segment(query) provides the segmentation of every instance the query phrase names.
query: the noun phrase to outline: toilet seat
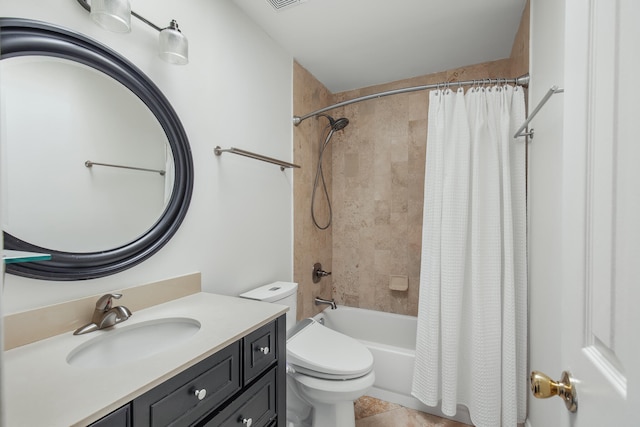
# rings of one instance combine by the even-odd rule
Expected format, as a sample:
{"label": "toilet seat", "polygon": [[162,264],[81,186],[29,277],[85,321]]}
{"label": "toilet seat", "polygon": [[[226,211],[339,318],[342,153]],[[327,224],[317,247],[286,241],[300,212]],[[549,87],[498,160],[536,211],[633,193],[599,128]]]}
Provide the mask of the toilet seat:
{"label": "toilet seat", "polygon": [[296,372],[316,378],[334,380],[344,380],[358,378],[366,375],[373,370],[373,357],[368,349],[361,343],[350,337],[330,329],[311,319],[304,319],[305,325],[287,340],[287,363],[293,367]]}

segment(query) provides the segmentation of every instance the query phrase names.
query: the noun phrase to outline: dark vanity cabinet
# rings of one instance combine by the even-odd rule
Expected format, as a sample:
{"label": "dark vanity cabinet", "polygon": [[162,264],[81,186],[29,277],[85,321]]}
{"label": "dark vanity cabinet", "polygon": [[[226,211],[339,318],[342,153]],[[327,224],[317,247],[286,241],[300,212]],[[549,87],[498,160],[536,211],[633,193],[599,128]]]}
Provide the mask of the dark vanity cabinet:
{"label": "dark vanity cabinet", "polygon": [[223,349],[201,362],[193,366],[132,401],[133,426],[157,427],[173,425],[190,426],[214,410],[241,390],[241,371],[240,356],[242,344],[242,339]]}
{"label": "dark vanity cabinet", "polygon": [[285,316],[283,315],[189,368],[135,399],[129,404],[91,425],[95,427],[129,426],[136,427],[180,427],[184,426],[203,427],[229,427],[233,426],[252,427],[284,427],[286,423],[285,334]]}
{"label": "dark vanity cabinet", "polygon": [[131,404],[128,404],[114,411],[101,419],[90,425],[90,427],[131,427]]}

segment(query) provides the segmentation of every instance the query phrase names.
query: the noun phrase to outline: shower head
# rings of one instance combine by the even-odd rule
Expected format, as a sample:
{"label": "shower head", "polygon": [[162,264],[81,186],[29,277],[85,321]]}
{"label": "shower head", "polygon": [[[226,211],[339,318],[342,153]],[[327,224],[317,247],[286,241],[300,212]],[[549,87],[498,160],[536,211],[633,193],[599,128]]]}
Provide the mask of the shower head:
{"label": "shower head", "polygon": [[343,129],[349,124],[349,120],[346,118],[340,118],[336,120],[332,117],[328,115],[324,114],[318,114],[318,116],[322,116],[327,118],[333,131],[338,131]]}
{"label": "shower head", "polygon": [[333,123],[331,125],[334,131],[342,130],[343,129],[349,124],[349,120],[346,118],[339,118]]}

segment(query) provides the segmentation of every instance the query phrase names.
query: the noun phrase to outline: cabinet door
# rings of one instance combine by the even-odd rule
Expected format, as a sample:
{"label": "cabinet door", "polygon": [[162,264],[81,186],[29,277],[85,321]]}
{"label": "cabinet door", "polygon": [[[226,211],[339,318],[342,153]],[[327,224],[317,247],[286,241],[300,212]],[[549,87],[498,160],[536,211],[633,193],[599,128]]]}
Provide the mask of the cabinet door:
{"label": "cabinet door", "polygon": [[272,322],[251,333],[244,338],[244,353],[243,357],[244,375],[244,385],[248,384],[275,361],[277,357],[277,337],[276,322]]}
{"label": "cabinet door", "polygon": [[91,424],[89,427],[131,427],[131,416],[130,403],[124,406],[107,415],[99,420]]}
{"label": "cabinet door", "polygon": [[243,427],[249,425],[253,427],[262,427],[271,426],[276,416],[276,374],[277,368],[274,368],[250,387],[240,396],[225,409],[212,419],[200,425],[203,427]]}

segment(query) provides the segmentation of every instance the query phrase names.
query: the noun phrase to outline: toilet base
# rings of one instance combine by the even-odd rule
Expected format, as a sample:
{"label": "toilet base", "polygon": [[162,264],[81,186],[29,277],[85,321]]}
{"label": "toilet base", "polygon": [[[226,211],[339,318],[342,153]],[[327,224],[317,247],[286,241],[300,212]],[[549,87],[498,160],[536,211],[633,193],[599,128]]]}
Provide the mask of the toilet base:
{"label": "toilet base", "polygon": [[375,375],[372,371],[363,377],[341,381],[320,379],[294,373],[289,373],[287,379],[288,390],[287,403],[287,419],[296,427],[355,427],[354,401],[363,395],[374,385]]}
{"label": "toilet base", "polygon": [[294,380],[287,375],[287,395],[286,400],[287,414],[287,427],[312,427],[312,417],[313,409],[312,405],[300,396]]}
{"label": "toilet base", "polygon": [[315,403],[313,407],[313,418],[312,427],[355,427],[355,421],[354,404],[352,400],[335,404],[329,404]]}

